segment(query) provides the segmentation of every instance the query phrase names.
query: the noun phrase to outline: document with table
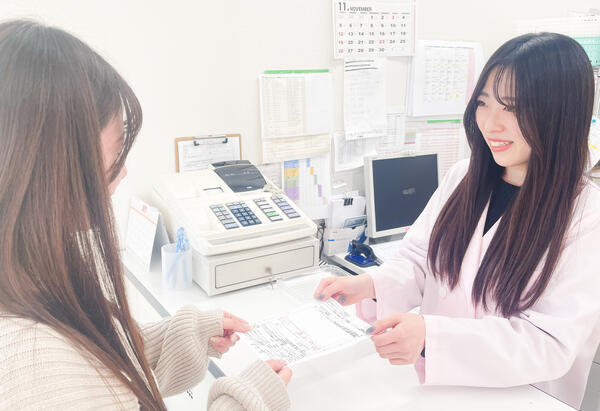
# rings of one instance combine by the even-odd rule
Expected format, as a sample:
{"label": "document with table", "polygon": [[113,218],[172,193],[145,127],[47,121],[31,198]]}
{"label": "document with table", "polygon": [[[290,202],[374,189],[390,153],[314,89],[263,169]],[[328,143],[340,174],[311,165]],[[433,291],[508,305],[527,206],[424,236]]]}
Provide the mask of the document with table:
{"label": "document with table", "polygon": [[243,341],[252,347],[260,359],[266,360],[273,358],[285,360],[289,365],[352,347],[356,343],[364,340],[369,337],[366,331],[370,325],[346,310],[333,299],[323,302],[314,302],[303,305],[287,314],[281,315],[253,324],[253,329],[245,334],[240,334]]}

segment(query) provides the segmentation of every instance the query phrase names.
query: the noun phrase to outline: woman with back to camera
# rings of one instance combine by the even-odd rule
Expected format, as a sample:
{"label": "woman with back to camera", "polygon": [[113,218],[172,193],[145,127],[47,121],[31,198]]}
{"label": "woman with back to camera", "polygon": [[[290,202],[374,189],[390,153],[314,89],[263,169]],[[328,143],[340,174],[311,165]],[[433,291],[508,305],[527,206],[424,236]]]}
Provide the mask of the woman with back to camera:
{"label": "woman with back to camera", "polygon": [[[129,86],[107,62],[79,40],[61,30],[26,21],[12,21],[0,24],[0,219],[2,226],[0,233],[0,409],[165,409],[162,397],[185,391],[198,383],[204,376],[210,356],[220,356],[239,338],[234,332],[250,329],[244,320],[220,311],[201,312],[193,307],[184,307],[170,319],[140,327],[132,319],[125,295],[123,275],[109,196],[126,173],[124,162],[141,125],[142,115],[139,103]],[[222,378],[213,383],[208,402],[208,410],[266,409],[279,410],[290,408],[285,386],[292,374],[282,361],[257,362],[237,377]]]}
{"label": "woman with back to camera", "polygon": [[[323,279],[314,296],[322,301],[332,297],[346,305],[356,304],[359,315],[373,324],[372,339],[379,355],[393,364],[414,364],[422,384],[500,387],[533,384],[574,407],[580,407],[591,363],[600,339],[600,271],[597,248],[600,243],[600,189],[585,176],[588,159],[587,139],[591,122],[594,91],[593,72],[586,53],[575,40],[555,33],[524,34],[503,44],[485,65],[464,114],[464,124],[471,151],[470,160],[457,163],[448,173],[400,245],[395,257],[374,271],[356,277]],[[420,315],[406,312],[420,305]]]}

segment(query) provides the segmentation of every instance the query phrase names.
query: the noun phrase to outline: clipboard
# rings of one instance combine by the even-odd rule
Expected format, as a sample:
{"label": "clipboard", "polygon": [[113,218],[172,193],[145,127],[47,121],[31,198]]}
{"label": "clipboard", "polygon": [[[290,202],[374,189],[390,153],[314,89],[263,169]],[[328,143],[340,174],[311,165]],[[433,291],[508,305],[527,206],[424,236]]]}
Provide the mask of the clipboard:
{"label": "clipboard", "polygon": [[219,134],[217,135],[211,135],[184,137],[175,138],[174,142],[175,164],[176,172],[188,172],[207,168],[209,164],[220,161],[241,160],[241,134]]}

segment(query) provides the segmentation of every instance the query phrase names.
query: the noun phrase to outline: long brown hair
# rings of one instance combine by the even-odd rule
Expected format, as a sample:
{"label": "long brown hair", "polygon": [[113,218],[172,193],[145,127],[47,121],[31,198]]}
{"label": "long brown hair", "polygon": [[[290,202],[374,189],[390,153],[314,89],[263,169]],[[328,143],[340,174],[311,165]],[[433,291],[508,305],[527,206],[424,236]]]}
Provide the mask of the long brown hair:
{"label": "long brown hair", "polygon": [[[494,185],[502,176],[503,168],[495,163],[475,119],[478,98],[490,74],[495,70],[493,81],[495,98],[506,106],[512,106],[498,95],[499,84],[504,80],[516,90],[514,108],[520,129],[531,150],[525,180],[519,192],[501,220],[479,268],[472,290],[472,300],[487,309],[489,300],[495,301],[498,310],[506,317],[531,307],[542,295],[558,262],[577,197],[582,188],[583,176],[588,159],[587,139],[591,122],[594,87],[593,72],[586,53],[578,43],[569,37],[553,33],[524,34],[503,44],[491,57],[484,67],[466,109],[463,120],[471,152],[470,162],[467,173],[441,210],[431,234],[428,253],[428,261],[434,276],[446,281],[452,289],[458,284],[462,261]],[[532,278],[537,267],[543,261],[540,275]]]}
{"label": "long brown hair", "polygon": [[[0,309],[12,315],[30,319],[48,325],[67,338],[85,355],[93,355],[136,395],[143,409],[165,409],[164,405],[144,354],[142,337],[131,315],[125,295],[123,275],[108,188],[108,184],[118,173],[141,126],[142,114],[139,102],[126,82],[106,61],[78,39],[64,31],[28,21],[11,21],[0,24],[0,222]],[[124,145],[107,176],[104,167],[100,138],[101,131],[116,116],[124,116]]]}

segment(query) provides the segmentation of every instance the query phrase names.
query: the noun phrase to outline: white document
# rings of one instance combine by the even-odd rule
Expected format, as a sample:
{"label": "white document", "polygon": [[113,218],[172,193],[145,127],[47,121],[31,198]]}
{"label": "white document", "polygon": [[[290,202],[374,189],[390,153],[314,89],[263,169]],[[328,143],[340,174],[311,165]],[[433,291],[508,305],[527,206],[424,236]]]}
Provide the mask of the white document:
{"label": "white document", "polygon": [[404,150],[405,129],[405,123],[406,117],[404,113],[387,113],[387,131],[384,136],[375,138],[363,139],[347,140],[344,132],[339,131],[333,133],[334,168],[335,172],[345,171],[364,166],[364,156],[396,152],[400,152]]}
{"label": "white document", "polygon": [[376,149],[374,144],[372,144],[372,139],[368,139],[346,140],[344,132],[334,132],[334,166],[335,172],[337,172],[349,170],[363,166],[365,156],[376,154]]}
{"label": "white document", "polygon": [[304,134],[305,128],[305,78],[302,76],[270,76],[264,75],[260,77],[261,116],[262,122],[262,137],[265,138],[287,136],[296,136]]}
{"label": "white document", "polygon": [[132,198],[128,220],[125,244],[127,253],[142,267],[147,271],[149,270],[153,259],[153,251],[155,251],[154,258],[156,258],[156,249],[164,244],[168,243],[168,236],[158,210],[150,206],[144,202],[136,198]]}
{"label": "white document", "polygon": [[306,84],[305,93],[305,126],[304,135],[330,134],[332,129],[333,107],[333,94],[332,77],[328,71],[323,73],[310,73],[304,75]]}
{"label": "white document", "polygon": [[281,359],[286,361],[289,365],[338,351],[368,338],[367,329],[371,326],[346,310],[333,299],[323,302],[313,302],[305,304],[289,313],[254,324],[252,330],[246,333],[240,333],[241,338],[257,353],[259,358],[263,360],[272,359]]}
{"label": "white document", "polygon": [[385,58],[372,58],[359,60],[345,60],[344,67],[344,127],[346,135],[346,139],[350,140],[362,138],[381,137],[386,135],[387,125],[385,74]]}
{"label": "white document", "polygon": [[214,138],[199,138],[195,140],[183,141],[177,142],[178,150],[179,172],[186,172],[206,169],[211,163],[223,161],[236,160],[240,160],[241,158],[239,137],[216,137]]}
{"label": "white document", "polygon": [[312,219],[327,218],[329,209],[329,199],[331,195],[330,166],[329,155],[297,160],[292,160],[283,162],[283,189],[286,195],[300,207],[308,217]]}
{"label": "white document", "polygon": [[462,114],[471,95],[476,83],[483,64],[482,48],[480,43],[437,41],[418,40],[417,51],[411,66],[408,96],[409,98],[408,109],[411,116],[429,116],[455,114]]}
{"label": "white document", "polygon": [[263,139],[262,142],[263,152],[262,161],[265,163],[272,163],[301,158],[307,158],[321,155],[330,151],[331,143],[331,139],[329,134],[324,134],[320,135],[295,137],[286,137]]}
{"label": "white document", "polygon": [[387,117],[387,134],[376,141],[376,150],[378,154],[390,153],[391,152],[397,152],[403,150],[403,146],[405,137],[405,129],[406,117],[405,113],[397,112],[388,112]]}
{"label": "white document", "polygon": [[333,113],[333,96],[331,75],[328,71],[314,70],[284,70],[276,74],[262,74],[259,78],[261,113],[261,124],[263,144],[268,144],[267,139],[281,137],[292,137],[321,134],[329,134],[331,130],[331,121]]}

